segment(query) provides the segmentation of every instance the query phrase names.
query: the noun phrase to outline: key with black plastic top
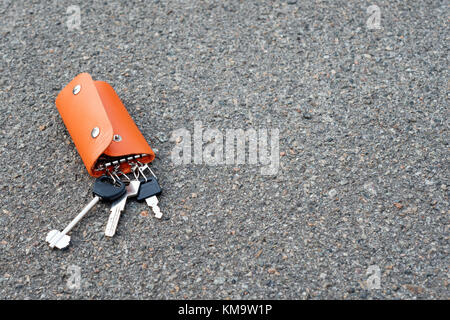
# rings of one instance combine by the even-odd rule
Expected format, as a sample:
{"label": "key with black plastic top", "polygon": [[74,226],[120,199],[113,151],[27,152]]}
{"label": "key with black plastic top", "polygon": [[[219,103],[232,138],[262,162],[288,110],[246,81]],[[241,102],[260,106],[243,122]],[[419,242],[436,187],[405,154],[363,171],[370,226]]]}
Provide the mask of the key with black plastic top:
{"label": "key with black plastic top", "polygon": [[162,192],[156,177],[151,177],[141,181],[140,188],[137,197],[137,201],[141,201],[145,200],[147,204],[153,211],[156,218],[160,219],[162,218],[162,214],[158,205],[158,201],[157,196],[161,194]]}
{"label": "key with black plastic top", "polygon": [[62,249],[68,246],[70,242],[70,238],[67,234],[100,200],[111,202],[123,196],[126,192],[125,185],[122,181],[114,179],[105,175],[96,179],[93,189],[94,198],[86,206],[69,224],[63,231],[53,230],[48,233],[46,240],[51,248],[58,247],[56,248]]}

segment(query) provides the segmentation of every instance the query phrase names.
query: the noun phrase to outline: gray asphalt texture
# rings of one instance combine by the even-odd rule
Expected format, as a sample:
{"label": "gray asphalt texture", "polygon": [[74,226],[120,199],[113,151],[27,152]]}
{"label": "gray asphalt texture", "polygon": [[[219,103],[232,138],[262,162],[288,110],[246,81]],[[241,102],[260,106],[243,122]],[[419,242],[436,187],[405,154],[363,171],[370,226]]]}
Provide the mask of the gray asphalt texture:
{"label": "gray asphalt texture", "polygon": [[[127,1],[123,3],[100,1],[31,1],[2,1],[2,16],[12,9],[19,14],[3,21],[0,42],[1,177],[0,222],[0,299],[8,299],[326,299],[449,299],[449,145],[448,70],[449,1],[194,1]],[[63,229],[91,198],[93,178],[89,176],[53,103],[59,91],[80,72],[88,72],[97,80],[105,80],[113,86],[158,157],[152,164],[164,190],[159,204],[167,219],[158,221],[143,204],[131,201],[122,216],[116,236],[110,239],[103,236],[109,206],[100,203],[71,233],[72,245],[65,251],[51,250],[44,241],[49,229]],[[182,127],[193,131],[194,121],[202,121],[204,128],[280,128],[280,169],[275,176],[260,175],[259,165],[174,165],[169,156],[176,142],[169,140],[173,131]],[[81,30],[68,30],[66,8],[77,3],[81,10]],[[368,5],[378,4],[381,14],[381,30],[367,29]],[[81,289],[70,289],[70,265],[81,269]],[[370,267],[380,271],[380,290],[369,286]]]}

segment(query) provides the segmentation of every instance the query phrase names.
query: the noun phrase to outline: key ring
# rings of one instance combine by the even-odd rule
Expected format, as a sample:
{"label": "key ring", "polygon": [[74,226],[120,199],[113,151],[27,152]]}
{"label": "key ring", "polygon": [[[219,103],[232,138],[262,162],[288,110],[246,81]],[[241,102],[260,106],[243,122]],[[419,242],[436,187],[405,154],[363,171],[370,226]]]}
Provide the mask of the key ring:
{"label": "key ring", "polygon": [[119,180],[124,181],[120,178],[119,174],[125,177],[128,183],[131,182],[130,178],[124,173],[120,170],[120,164],[116,164],[118,165],[115,165],[114,170],[112,174]]}
{"label": "key ring", "polygon": [[137,163],[136,162],[132,162],[131,164],[130,162],[131,169],[134,176],[136,180],[139,180],[139,175],[140,171],[139,173],[138,168],[139,167]]}
{"label": "key ring", "polygon": [[113,180],[113,181],[114,186],[117,182],[116,178],[114,176],[111,171],[112,170],[107,169],[105,170],[107,174],[107,175],[111,177]]}
{"label": "key ring", "polygon": [[138,165],[138,170],[140,174],[144,177],[146,183],[148,181],[147,176],[145,174],[143,168],[142,170],[142,166]]}
{"label": "key ring", "polygon": [[[144,177],[146,178],[145,173],[144,173],[147,168],[156,180],[157,179],[156,175],[154,173],[150,168],[148,165],[149,164],[144,164],[137,160],[136,161],[139,165],[139,170]],[[147,179],[146,180],[147,182]]]}

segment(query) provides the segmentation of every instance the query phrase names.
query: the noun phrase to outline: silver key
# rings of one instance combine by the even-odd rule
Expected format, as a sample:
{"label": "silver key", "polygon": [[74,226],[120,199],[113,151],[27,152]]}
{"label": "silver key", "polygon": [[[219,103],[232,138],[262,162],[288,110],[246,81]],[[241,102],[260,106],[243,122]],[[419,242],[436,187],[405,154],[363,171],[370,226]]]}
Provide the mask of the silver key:
{"label": "silver key", "polygon": [[54,248],[55,246],[60,249],[62,249],[68,246],[70,242],[70,238],[67,234],[90,210],[95,206],[100,199],[100,197],[96,196],[69,224],[61,233],[57,230],[51,230],[47,235],[46,240],[49,244],[50,248]]}
{"label": "silver key", "polygon": [[70,238],[67,234],[100,200],[113,201],[119,197],[125,194],[126,191],[124,182],[119,182],[116,186],[116,183],[111,183],[110,177],[106,176],[101,176],[95,181],[94,185],[93,192],[95,196],[83,209],[69,224],[65,229],[61,232],[57,230],[51,230],[47,235],[46,240],[51,248],[58,247],[56,248],[62,249],[68,246],[70,242]]}
{"label": "silver key", "polygon": [[113,202],[110,210],[110,214],[105,231],[105,236],[112,237],[116,232],[117,227],[120,216],[125,207],[126,202],[128,198],[133,197],[137,195],[139,190],[140,182],[139,180],[132,180],[126,188],[126,194],[114,202]]}
{"label": "silver key", "polygon": [[[141,184],[141,188],[139,191],[137,198],[138,201],[145,200],[147,204],[152,210],[156,218],[160,219],[162,218],[162,214],[158,205],[157,195],[161,194],[162,191],[160,187],[157,179],[155,175],[152,170],[148,166],[148,164],[143,165],[141,164],[138,168],[139,173],[144,177],[145,181]],[[147,178],[145,174],[145,170],[149,170],[153,177]]]}

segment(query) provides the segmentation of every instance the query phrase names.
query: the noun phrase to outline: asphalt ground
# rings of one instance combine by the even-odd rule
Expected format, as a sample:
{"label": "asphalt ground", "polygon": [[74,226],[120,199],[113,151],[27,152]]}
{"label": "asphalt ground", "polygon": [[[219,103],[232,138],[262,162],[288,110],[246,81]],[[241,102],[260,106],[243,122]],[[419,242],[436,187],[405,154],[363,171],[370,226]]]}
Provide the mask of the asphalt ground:
{"label": "asphalt ground", "polygon": [[[261,299],[449,299],[449,218],[448,73],[449,1],[287,1],[113,1],[2,1],[0,51],[0,166],[0,299]],[[66,251],[51,250],[44,240],[49,229],[62,229],[91,198],[93,178],[89,176],[57,111],[54,100],[59,91],[80,72],[89,72],[95,79],[110,82],[158,156],[152,165],[164,190],[159,203],[166,219],[156,220],[144,205],[130,200],[121,218],[117,234],[111,239],[104,236],[109,206],[99,203],[71,233],[73,243]],[[170,138],[175,129],[185,128],[193,133],[194,121],[200,121],[205,129],[279,129],[279,171],[272,175],[261,174],[261,164],[174,164],[170,155],[177,142]],[[380,14],[379,29],[371,29],[367,7],[377,4]],[[66,10],[72,5],[80,6],[81,28],[70,29],[73,13]]]}

